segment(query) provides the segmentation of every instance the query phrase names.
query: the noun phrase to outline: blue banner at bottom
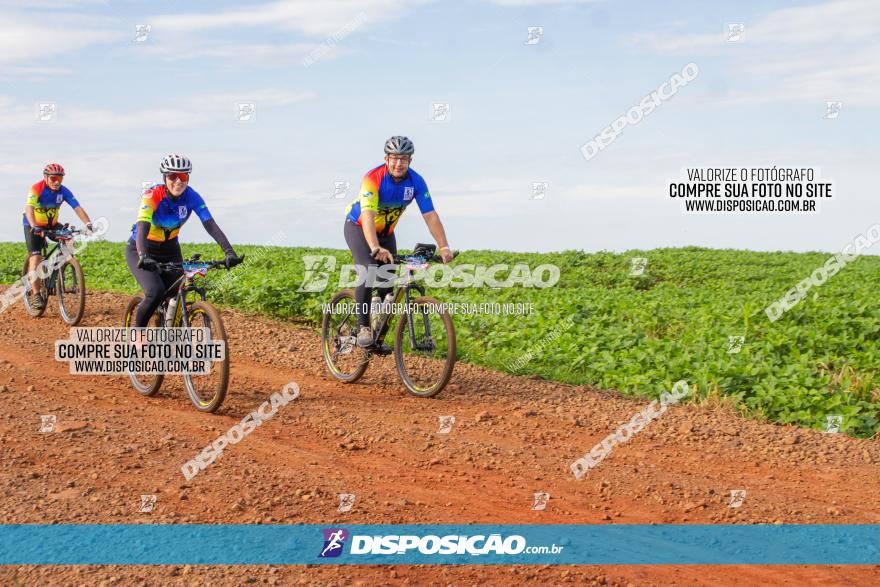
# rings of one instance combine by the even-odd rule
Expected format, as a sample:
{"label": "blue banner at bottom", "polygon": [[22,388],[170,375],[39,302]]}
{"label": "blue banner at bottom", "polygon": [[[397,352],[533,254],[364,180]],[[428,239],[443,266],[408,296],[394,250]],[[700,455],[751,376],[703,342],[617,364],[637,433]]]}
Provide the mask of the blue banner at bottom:
{"label": "blue banner at bottom", "polygon": [[288,564],[546,564],[779,565],[880,565],[880,525],[355,525],[134,525],[0,525],[0,565],[58,564]]}

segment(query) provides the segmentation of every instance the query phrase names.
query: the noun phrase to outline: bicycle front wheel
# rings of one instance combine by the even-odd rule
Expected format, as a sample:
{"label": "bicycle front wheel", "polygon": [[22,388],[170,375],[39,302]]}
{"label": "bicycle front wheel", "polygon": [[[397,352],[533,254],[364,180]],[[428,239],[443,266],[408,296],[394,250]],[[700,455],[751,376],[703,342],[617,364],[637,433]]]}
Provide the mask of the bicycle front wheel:
{"label": "bicycle front wheel", "polygon": [[[148,375],[129,372],[130,379],[133,386],[141,395],[148,396],[153,396],[159,391],[164,379],[164,375],[160,374],[156,375]],[[134,327],[136,322],[135,318],[138,307],[143,300],[143,296],[134,296],[130,300],[126,308],[123,324],[125,328],[130,328]],[[154,320],[154,326],[161,326],[161,307],[156,313]]]}
{"label": "bicycle front wheel", "polygon": [[412,303],[411,309],[401,315],[396,328],[394,354],[397,368],[403,382],[410,394],[425,398],[435,396],[446,386],[451,377],[456,359],[456,346],[454,326],[449,315],[435,298],[424,296],[416,298]]}
{"label": "bicycle front wheel", "polygon": [[84,275],[80,264],[77,259],[72,258],[59,269],[57,291],[60,311],[62,318],[69,326],[76,326],[81,320],[85,312],[86,292]]}
{"label": "bicycle front wheel", "polygon": [[216,411],[222,403],[227,392],[229,377],[230,356],[227,337],[219,311],[208,302],[198,301],[189,306],[187,313],[190,328],[204,328],[210,330],[210,342],[217,343],[222,341],[225,348],[224,359],[212,362],[209,372],[205,375],[185,373],[183,376],[187,392],[193,404],[199,411],[212,413]]}
{"label": "bicycle front wheel", "polygon": [[357,315],[355,309],[355,296],[353,290],[342,290],[335,295],[330,304],[330,311],[325,313],[322,320],[322,346],[324,359],[330,374],[337,380],[348,383],[353,383],[362,377],[369,365],[369,357],[368,352],[356,346],[356,341],[358,326]]}

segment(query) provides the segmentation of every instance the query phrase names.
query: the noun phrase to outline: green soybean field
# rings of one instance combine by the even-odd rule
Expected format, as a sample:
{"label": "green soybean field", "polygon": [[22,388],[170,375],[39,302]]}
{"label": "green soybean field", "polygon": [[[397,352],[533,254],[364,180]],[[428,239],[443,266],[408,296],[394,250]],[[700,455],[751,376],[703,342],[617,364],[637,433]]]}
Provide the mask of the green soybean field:
{"label": "green soybean field", "polygon": [[[426,274],[427,292],[443,302],[466,304],[454,317],[459,359],[498,370],[620,392],[633,397],[656,398],[680,379],[690,383],[694,401],[720,401],[736,407],[745,416],[816,429],[826,428],[829,420],[839,421],[840,432],[859,437],[872,437],[880,433],[880,390],[874,374],[880,357],[880,257],[861,256],[819,285],[813,283],[793,306],[772,322],[765,309],[826,263],[831,253],[756,252],[689,247],[685,248],[604,252],[513,253],[500,251],[464,251],[447,269],[506,264],[495,276],[502,283],[517,263],[532,269],[548,264],[558,267],[558,282],[542,288],[523,278],[510,287],[430,285],[441,273]],[[230,272],[211,273],[209,299],[216,304],[318,326],[322,307],[338,287],[339,267],[352,261],[347,249],[236,246],[237,253],[248,255],[245,263]],[[89,244],[79,255],[89,288],[134,294],[138,289],[125,264],[123,243],[98,242]],[[336,261],[324,291],[302,291],[306,272],[304,256],[327,256]],[[10,284],[20,277],[25,251],[22,243],[0,243],[0,282]],[[216,244],[184,245],[184,255],[200,252],[206,257],[221,258]],[[312,271],[306,289],[315,288]]]}

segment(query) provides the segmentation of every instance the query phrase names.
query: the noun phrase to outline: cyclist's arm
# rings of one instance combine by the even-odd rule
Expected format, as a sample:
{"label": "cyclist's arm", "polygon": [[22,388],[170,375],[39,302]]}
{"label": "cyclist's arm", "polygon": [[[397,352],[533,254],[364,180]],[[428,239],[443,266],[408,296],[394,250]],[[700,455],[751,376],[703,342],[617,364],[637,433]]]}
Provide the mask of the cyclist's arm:
{"label": "cyclist's arm", "polygon": [[370,172],[364,176],[360,189],[359,195],[360,209],[360,223],[367,243],[371,251],[379,248],[376,226],[376,215],[378,211],[379,197],[379,185]]}
{"label": "cyclist's arm", "polygon": [[435,210],[427,185],[421,177],[417,175],[417,191],[415,195],[415,200],[420,210],[432,236],[440,248],[440,253],[445,263],[449,262],[452,258],[444,228],[438,214]]}
{"label": "cyclist's arm", "polygon": [[189,187],[189,196],[192,208],[201,221],[206,231],[215,241],[221,248],[226,256],[235,256],[234,250],[224,233],[213,218],[203,198],[196,192]]}
{"label": "cyclist's arm", "polygon": [[25,206],[24,211],[26,217],[29,225],[32,228],[37,226],[34,211],[34,207],[29,204]]}
{"label": "cyclist's arm", "polygon": [[148,235],[151,227],[151,223],[146,221],[138,220],[136,224],[136,235],[135,242],[138,255],[145,255],[147,250],[147,245]]}
{"label": "cyclist's arm", "polygon": [[378,238],[376,228],[375,220],[376,212],[373,210],[361,210],[361,223],[363,232],[367,243],[371,251],[379,248]]}
{"label": "cyclist's arm", "polygon": [[433,238],[441,249],[448,248],[448,243],[444,228],[440,219],[436,211],[431,211],[423,214],[423,217]]}
{"label": "cyclist's arm", "polygon": [[203,226],[208,233],[222,249],[227,256],[231,255],[235,256],[234,250],[224,233],[213,218],[207,220],[202,222]]}
{"label": "cyclist's arm", "polygon": [[37,226],[36,222],[34,209],[37,207],[39,194],[32,187],[29,192],[24,211],[24,213],[30,227],[33,228]]}
{"label": "cyclist's arm", "polygon": [[74,207],[74,211],[83,223],[87,225],[91,224],[90,218],[83,208],[80,206]]}
{"label": "cyclist's arm", "polygon": [[63,199],[74,211],[83,223],[87,225],[91,223],[90,219],[88,215],[81,206],[71,191],[66,188],[62,188]]}

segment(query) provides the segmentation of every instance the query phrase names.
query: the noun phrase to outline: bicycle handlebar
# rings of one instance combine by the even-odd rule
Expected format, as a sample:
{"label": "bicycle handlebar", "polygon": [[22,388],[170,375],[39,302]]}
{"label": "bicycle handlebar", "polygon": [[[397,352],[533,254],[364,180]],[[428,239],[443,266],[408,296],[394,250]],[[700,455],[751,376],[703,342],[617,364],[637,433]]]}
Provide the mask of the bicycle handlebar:
{"label": "bicycle handlebar", "polygon": [[[442,263],[443,261],[441,257],[435,254],[430,257],[425,257],[417,255],[399,255],[393,254],[392,256],[394,264],[407,263],[410,260],[414,260],[418,259],[427,262],[437,262]],[[453,251],[453,259],[457,257],[460,253],[460,251]]]}
{"label": "bicycle handlebar", "polygon": [[[171,261],[173,262],[156,262],[155,265],[161,271],[168,271],[177,269],[182,270],[188,265],[198,265],[212,269],[220,267],[226,268],[226,260],[215,260],[203,261],[200,254],[196,254],[182,262]],[[239,262],[237,264],[242,263],[245,258],[245,254],[238,258]]]}
{"label": "bicycle handlebar", "polygon": [[157,262],[156,265],[160,270],[167,271],[175,269],[183,269],[188,265],[192,265],[196,264],[205,266],[211,269],[219,267],[225,267],[225,261],[221,261],[213,260],[209,261],[191,260],[186,260],[182,262],[171,261],[173,262]]}
{"label": "bicycle handlebar", "polygon": [[33,228],[42,232],[44,236],[51,238],[61,236],[73,236],[86,233],[85,231],[73,227],[68,224],[63,225],[55,228],[41,227],[33,227]]}

